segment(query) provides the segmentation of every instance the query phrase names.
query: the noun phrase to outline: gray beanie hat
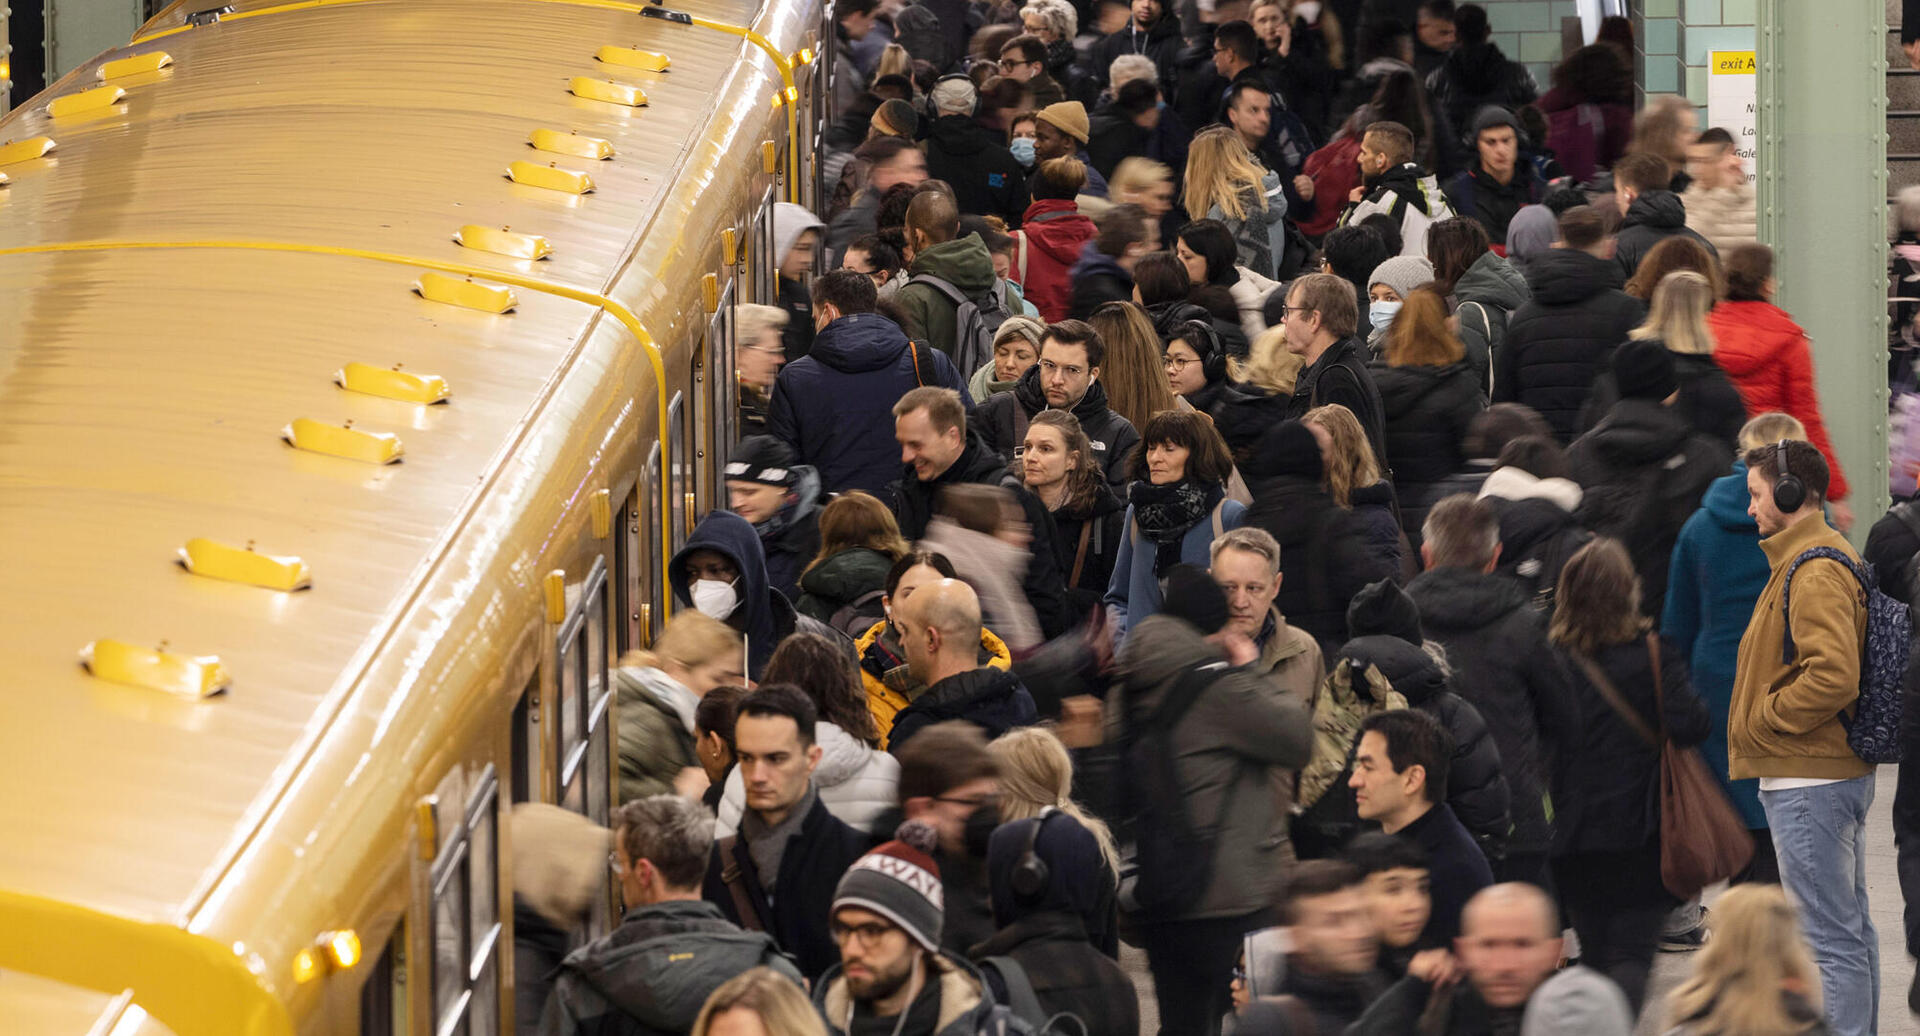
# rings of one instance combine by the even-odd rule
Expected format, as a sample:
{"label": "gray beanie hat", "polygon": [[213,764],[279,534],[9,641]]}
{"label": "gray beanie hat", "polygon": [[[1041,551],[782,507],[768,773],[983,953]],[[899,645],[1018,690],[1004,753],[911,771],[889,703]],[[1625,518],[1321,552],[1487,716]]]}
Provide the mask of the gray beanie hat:
{"label": "gray beanie hat", "polygon": [[944,916],[943,888],[937,863],[931,856],[938,844],[938,833],[925,821],[911,820],[899,826],[895,839],[877,847],[855,861],[837,884],[832,902],[830,917],[846,906],[866,910],[886,918],[929,952],[938,952]]}
{"label": "gray beanie hat", "polygon": [[1435,280],[1435,269],[1426,257],[1401,255],[1390,258],[1376,266],[1369,278],[1368,290],[1375,284],[1384,284],[1390,288],[1404,301],[1416,287]]}

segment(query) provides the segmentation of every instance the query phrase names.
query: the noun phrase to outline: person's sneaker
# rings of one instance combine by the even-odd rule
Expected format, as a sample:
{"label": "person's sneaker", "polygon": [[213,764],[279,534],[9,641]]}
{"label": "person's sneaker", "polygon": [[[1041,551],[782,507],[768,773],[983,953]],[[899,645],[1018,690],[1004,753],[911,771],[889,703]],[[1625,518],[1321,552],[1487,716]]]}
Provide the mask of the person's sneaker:
{"label": "person's sneaker", "polygon": [[1681,953],[1698,950],[1704,945],[1709,936],[1706,907],[1701,907],[1699,922],[1687,932],[1674,934],[1662,934],[1657,949],[1661,952]]}

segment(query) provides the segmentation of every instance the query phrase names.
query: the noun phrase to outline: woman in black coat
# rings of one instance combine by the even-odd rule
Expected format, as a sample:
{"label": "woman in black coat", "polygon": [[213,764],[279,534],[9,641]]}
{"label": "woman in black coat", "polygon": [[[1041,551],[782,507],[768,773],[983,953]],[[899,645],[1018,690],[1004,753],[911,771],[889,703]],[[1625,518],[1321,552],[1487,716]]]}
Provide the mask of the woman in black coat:
{"label": "woman in black coat", "polygon": [[1065,582],[1068,600],[1076,619],[1100,608],[1124,533],[1125,505],[1108,486],[1079,421],[1069,410],[1044,410],[1033,416],[1023,441],[1017,470],[1026,486],[1047,506],[1056,527],[1055,555]]}
{"label": "woman in black coat", "polygon": [[[1733,448],[1747,417],[1744,401],[1724,370],[1713,359],[1714,340],[1706,319],[1715,302],[1713,285],[1701,274],[1685,270],[1666,274],[1655,289],[1647,321],[1629,333],[1629,340],[1650,341],[1663,346],[1673,356],[1679,395],[1671,409],[1694,429]],[[1587,408],[1583,412],[1583,427],[1591,427],[1604,417],[1620,394],[1610,373],[1597,380]]]}
{"label": "woman in black coat", "polygon": [[1566,728],[1568,741],[1555,746],[1558,758],[1551,793],[1555,813],[1552,869],[1563,905],[1580,940],[1583,963],[1609,976],[1620,986],[1637,1014],[1664,919],[1679,902],[1662,885],[1660,863],[1659,751],[1655,744],[1662,732],[1678,746],[1698,745],[1709,733],[1709,713],[1692,691],[1684,653],[1659,640],[1640,613],[1639,582],[1629,555],[1616,539],[1600,538],[1574,554],[1562,571],[1549,635],[1557,662],[1569,673],[1577,722]]}
{"label": "woman in black coat", "polygon": [[1434,291],[1418,287],[1407,295],[1387,334],[1383,359],[1369,366],[1384,407],[1386,452],[1406,534],[1417,549],[1421,525],[1447,478],[1466,464],[1463,444],[1469,424],[1487,405],[1479,379],[1465,360],[1464,345],[1448,327],[1445,300]]}

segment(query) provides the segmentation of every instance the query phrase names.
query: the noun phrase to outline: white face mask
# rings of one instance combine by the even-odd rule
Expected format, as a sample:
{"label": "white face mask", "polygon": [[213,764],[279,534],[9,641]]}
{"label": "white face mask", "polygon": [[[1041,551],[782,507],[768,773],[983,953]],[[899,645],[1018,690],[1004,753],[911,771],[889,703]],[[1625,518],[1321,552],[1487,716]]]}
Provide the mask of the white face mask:
{"label": "white face mask", "polygon": [[1321,3],[1317,0],[1303,0],[1294,7],[1295,16],[1304,20],[1310,24],[1316,20],[1321,10]]}
{"label": "white face mask", "polygon": [[736,610],[739,604],[738,594],[733,583],[716,580],[697,580],[692,585],[690,593],[695,609],[713,619],[724,620]]}
{"label": "white face mask", "polygon": [[1402,307],[1403,301],[1393,301],[1373,300],[1369,306],[1369,315],[1371,325],[1376,328],[1384,328],[1391,325],[1395,317]]}

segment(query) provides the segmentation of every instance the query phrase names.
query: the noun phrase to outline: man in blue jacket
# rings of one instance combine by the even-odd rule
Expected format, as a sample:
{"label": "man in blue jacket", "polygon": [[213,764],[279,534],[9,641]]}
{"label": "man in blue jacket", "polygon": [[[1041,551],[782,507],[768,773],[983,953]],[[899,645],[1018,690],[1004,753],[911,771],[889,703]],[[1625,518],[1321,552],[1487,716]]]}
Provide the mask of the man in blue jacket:
{"label": "man in blue jacket", "polygon": [[954,388],[971,407],[962,376],[942,351],[911,342],[897,324],[876,312],[877,291],[870,277],[852,270],[835,270],[814,281],[813,317],[817,331],[810,354],[784,367],[776,380],[769,406],[768,431],[794,448],[801,463],[817,468],[825,493],[865,490],[885,501],[891,500],[889,484],[899,477],[899,449],[894,441],[892,405],[917,386]]}

